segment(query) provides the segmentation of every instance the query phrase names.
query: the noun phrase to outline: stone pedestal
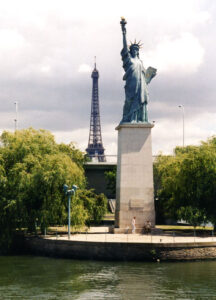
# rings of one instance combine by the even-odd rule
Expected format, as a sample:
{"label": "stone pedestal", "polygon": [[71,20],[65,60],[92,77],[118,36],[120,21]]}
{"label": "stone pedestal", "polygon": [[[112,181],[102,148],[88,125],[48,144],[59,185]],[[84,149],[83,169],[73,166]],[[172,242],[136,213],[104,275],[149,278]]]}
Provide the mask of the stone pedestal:
{"label": "stone pedestal", "polygon": [[142,230],[147,221],[150,221],[152,226],[155,227],[154,189],[153,191],[153,167],[152,156],[151,133],[151,129],[154,125],[149,123],[141,124],[133,124],[129,123],[119,125],[116,129],[118,132],[118,151],[117,174],[117,199],[116,203],[115,226],[114,232],[124,232],[127,227],[131,228],[131,222],[133,217],[136,216],[136,224],[137,232]]}

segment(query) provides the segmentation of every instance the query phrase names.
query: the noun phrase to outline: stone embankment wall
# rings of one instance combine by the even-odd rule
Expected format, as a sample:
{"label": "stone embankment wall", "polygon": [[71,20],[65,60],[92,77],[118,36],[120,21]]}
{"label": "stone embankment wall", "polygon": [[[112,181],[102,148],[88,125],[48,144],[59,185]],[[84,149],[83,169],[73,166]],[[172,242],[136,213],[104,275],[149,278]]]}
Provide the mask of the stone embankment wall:
{"label": "stone embankment wall", "polygon": [[69,241],[61,240],[45,239],[38,237],[26,238],[26,245],[28,252],[37,255],[41,255],[65,258],[80,259],[110,260],[128,261],[130,260],[143,261],[152,261],[160,259],[165,261],[188,260],[216,259],[216,242],[202,243],[190,243],[168,244],[162,243],[158,244],[136,243],[93,242]]}

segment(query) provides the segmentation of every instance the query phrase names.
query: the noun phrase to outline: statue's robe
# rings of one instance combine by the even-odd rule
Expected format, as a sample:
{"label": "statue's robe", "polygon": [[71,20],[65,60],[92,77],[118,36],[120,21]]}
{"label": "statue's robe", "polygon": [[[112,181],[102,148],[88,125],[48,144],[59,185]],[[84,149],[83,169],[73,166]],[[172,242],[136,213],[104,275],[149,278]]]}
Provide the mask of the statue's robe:
{"label": "statue's robe", "polygon": [[148,101],[149,97],[148,94],[147,85],[151,80],[153,76],[154,69],[150,67],[146,70],[143,66],[142,62],[139,57],[133,58],[130,53],[128,49],[123,48],[121,52],[123,63],[123,67],[125,71],[123,78],[126,82],[125,87],[125,102],[123,112],[123,117],[122,122],[143,122],[143,108],[147,106]]}

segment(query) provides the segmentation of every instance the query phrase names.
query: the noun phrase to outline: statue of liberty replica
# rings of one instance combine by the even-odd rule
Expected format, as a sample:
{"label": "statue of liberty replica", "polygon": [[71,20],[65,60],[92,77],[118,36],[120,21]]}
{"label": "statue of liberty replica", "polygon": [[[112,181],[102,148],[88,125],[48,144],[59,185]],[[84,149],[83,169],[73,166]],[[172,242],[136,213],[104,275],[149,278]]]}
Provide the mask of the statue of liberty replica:
{"label": "statue of liberty replica", "polygon": [[148,122],[147,106],[149,98],[147,87],[151,80],[156,74],[156,69],[150,67],[146,70],[143,66],[143,64],[139,57],[139,50],[141,46],[140,42],[137,43],[136,40],[128,47],[126,36],[126,20],[122,17],[120,24],[122,29],[123,39],[123,48],[121,54],[123,62],[123,66],[125,73],[123,78],[126,82],[125,89],[125,102],[123,110],[123,118],[121,122],[124,123],[128,122],[131,123]]}
{"label": "statue of liberty replica", "polygon": [[120,22],[123,36],[123,48],[121,52],[121,56],[123,61],[123,66],[125,73],[123,79],[125,82],[125,101],[123,109],[123,117],[120,123],[117,127],[118,133],[118,155],[117,168],[116,197],[115,227],[112,231],[115,233],[123,233],[132,230],[132,225],[135,219],[136,223],[133,227],[133,233],[144,232],[146,224],[151,224],[152,231],[155,225],[155,218],[153,180],[152,147],[151,144],[151,129],[155,126],[148,121],[147,106],[149,99],[147,87],[151,80],[156,74],[156,69],[150,67],[146,70],[143,66],[143,64],[139,57],[140,43],[135,42],[128,46],[126,36],[126,21],[123,17]]}

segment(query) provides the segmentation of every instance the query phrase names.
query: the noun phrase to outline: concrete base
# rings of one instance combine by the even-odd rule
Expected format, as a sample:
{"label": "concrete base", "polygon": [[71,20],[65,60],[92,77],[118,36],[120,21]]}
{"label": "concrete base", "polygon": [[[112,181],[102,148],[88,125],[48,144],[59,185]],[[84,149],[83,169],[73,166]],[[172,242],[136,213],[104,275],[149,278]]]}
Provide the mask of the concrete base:
{"label": "concrete base", "polygon": [[210,259],[216,259],[216,242],[203,242],[203,237],[201,242],[193,242],[193,237],[191,237],[192,241],[190,243],[186,242],[187,237],[183,243],[172,243],[174,242],[167,243],[162,242],[163,236],[161,238],[158,242],[153,242],[143,243],[139,241],[135,242],[129,242],[130,238],[135,238],[139,235],[129,235],[129,240],[112,242],[98,241],[97,242],[85,241],[87,235],[83,234],[83,241],[62,240],[54,238],[52,239],[48,238],[46,239],[35,237],[26,238],[25,245],[27,253],[37,255],[42,255],[65,258],[78,259],[84,259],[129,261],[154,261],[158,260],[169,261],[197,260]]}
{"label": "concrete base", "polygon": [[[149,230],[148,231],[143,228],[136,228],[135,233],[138,234],[145,234],[149,233],[153,235],[158,235],[163,234],[163,230],[159,229],[154,227]],[[109,227],[109,233],[120,234],[132,234],[132,228],[123,228]]]}
{"label": "concrete base", "polygon": [[151,134],[151,129],[154,125],[149,123],[143,124],[133,124],[129,123],[119,125],[116,129],[118,132],[118,151],[117,174],[117,195],[115,221],[115,227],[120,229],[131,228],[131,223],[134,216],[136,217],[136,228],[143,229],[149,220],[153,228],[155,225],[155,215],[153,189],[153,172],[152,157]]}
{"label": "concrete base", "polygon": [[[109,233],[120,234],[132,234],[132,228],[123,228],[109,227]],[[136,229],[135,233],[139,233],[140,234],[144,233],[143,230],[143,228],[136,228]]]}

